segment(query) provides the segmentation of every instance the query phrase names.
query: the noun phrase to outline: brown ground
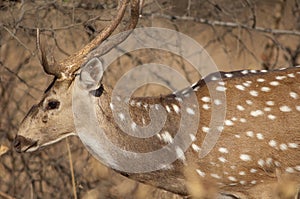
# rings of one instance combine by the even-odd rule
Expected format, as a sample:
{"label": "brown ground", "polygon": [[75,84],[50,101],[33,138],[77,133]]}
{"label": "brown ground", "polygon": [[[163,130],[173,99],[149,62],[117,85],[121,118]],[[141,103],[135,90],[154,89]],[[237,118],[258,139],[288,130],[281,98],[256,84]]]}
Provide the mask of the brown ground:
{"label": "brown ground", "polygon": [[[0,1],[0,148],[0,198],[74,198],[66,140],[37,152],[28,154],[18,154],[11,147],[11,143],[17,131],[19,124],[29,109],[40,97],[52,78],[44,73],[37,58],[37,51],[35,46],[36,34],[35,29],[39,27],[42,33],[42,43],[46,46],[48,59],[60,60],[79,49],[90,40],[108,23],[116,9],[116,1],[109,0],[95,1],[4,1]],[[209,53],[220,69],[224,70],[274,68],[284,66],[288,67],[299,63],[299,34],[270,34],[250,29],[212,26],[191,20],[170,19],[157,16],[161,13],[170,16],[188,16],[208,19],[214,21],[232,22],[245,25],[249,27],[262,27],[268,30],[275,29],[299,31],[300,12],[297,1],[288,0],[242,1],[221,0],[216,3],[206,0],[145,0],[144,17],[140,20],[139,27],[154,26],[174,29],[186,34],[199,42]],[[76,136],[68,139],[72,153],[72,161],[76,183],[76,193],[78,197],[86,199],[99,198],[178,198],[181,197],[127,179],[107,168],[90,156]],[[195,82],[198,77],[190,67],[185,67],[185,62],[171,54],[163,55],[159,52],[152,52],[140,51],[137,57],[144,63],[154,60],[173,66],[186,76],[191,82]],[[123,72],[134,66],[126,66],[130,63],[136,63],[136,59],[128,56],[115,62],[115,67],[122,67]],[[112,68],[106,75],[105,81],[112,85],[116,82],[121,75],[120,71]],[[167,92],[154,86],[141,88],[138,95],[149,95]]]}

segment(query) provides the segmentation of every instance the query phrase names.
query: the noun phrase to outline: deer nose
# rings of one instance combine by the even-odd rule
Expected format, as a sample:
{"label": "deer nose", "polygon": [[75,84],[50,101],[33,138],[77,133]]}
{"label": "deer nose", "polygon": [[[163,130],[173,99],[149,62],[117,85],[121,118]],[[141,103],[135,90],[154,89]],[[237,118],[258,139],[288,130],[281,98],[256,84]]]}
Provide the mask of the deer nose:
{"label": "deer nose", "polygon": [[31,147],[36,146],[37,142],[20,135],[16,135],[16,136],[13,143],[15,150],[20,153],[20,152],[24,152]]}

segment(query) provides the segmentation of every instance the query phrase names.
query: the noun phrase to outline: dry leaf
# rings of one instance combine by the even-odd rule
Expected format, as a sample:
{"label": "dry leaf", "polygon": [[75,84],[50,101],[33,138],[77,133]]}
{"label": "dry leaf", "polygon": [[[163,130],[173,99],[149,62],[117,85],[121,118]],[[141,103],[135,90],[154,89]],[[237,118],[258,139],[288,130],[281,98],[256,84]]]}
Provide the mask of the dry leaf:
{"label": "dry leaf", "polygon": [[1,156],[6,153],[9,149],[7,146],[1,145],[0,146],[0,156]]}

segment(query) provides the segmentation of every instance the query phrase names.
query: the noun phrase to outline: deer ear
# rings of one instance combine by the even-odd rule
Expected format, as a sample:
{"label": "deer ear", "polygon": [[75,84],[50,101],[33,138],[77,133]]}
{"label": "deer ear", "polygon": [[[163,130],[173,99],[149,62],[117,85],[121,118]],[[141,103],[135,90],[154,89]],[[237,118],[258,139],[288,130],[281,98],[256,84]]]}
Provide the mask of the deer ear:
{"label": "deer ear", "polygon": [[103,68],[102,62],[97,58],[93,58],[87,62],[82,68],[80,74],[79,83],[80,81],[80,86],[85,89],[90,91],[98,88],[101,80],[103,76],[104,69]]}

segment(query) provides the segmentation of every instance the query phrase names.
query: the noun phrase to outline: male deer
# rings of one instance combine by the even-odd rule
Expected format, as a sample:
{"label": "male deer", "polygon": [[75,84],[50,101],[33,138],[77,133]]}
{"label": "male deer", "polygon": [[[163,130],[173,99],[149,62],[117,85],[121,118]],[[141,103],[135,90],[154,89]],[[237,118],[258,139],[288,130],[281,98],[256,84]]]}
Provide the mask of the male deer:
{"label": "male deer", "polygon": [[[192,171],[205,187],[214,184],[221,194],[238,198],[275,198],[275,187],[288,178],[294,187],[292,196],[297,197],[300,181],[300,69],[296,67],[281,70],[269,71],[246,70],[226,73],[221,73],[221,78],[217,78],[212,74],[182,92],[181,98],[173,94],[159,97],[133,98],[128,102],[132,119],[138,127],[150,123],[149,107],[158,105],[163,106],[167,115],[165,125],[158,135],[145,139],[140,139],[129,136],[123,132],[114,121],[113,113],[114,109],[111,103],[111,91],[101,82],[102,72],[97,76],[87,73],[86,66],[96,70],[103,71],[98,59],[86,60],[86,55],[110,35],[116,27],[122,18],[129,0],[123,0],[119,8],[118,15],[108,27],[89,44],[80,51],[57,65],[49,66],[44,55],[42,57],[45,72],[55,76],[53,81],[38,104],[32,107],[22,123],[14,142],[15,149],[19,152],[29,152],[54,143],[70,135],[76,135],[72,110],[72,95],[75,79],[80,79],[83,86],[87,86],[91,82],[100,80],[100,87],[90,94],[97,111],[97,116],[104,131],[111,142],[127,150],[142,153],[155,150],[173,142],[182,114],[193,116],[200,114],[200,120],[196,136],[189,134],[189,138],[192,143],[185,152],[180,147],[174,150],[178,157],[176,161],[159,170],[145,173],[121,173],[131,178],[184,196],[188,196],[187,181],[184,169],[191,165]],[[201,145],[206,135],[210,133],[212,129],[208,128],[210,121],[213,107],[217,107],[223,104],[226,108],[226,115],[219,139],[213,149],[204,158],[198,158],[201,151]],[[136,25],[139,13],[139,1],[131,1],[131,22],[128,29],[133,29]],[[119,162],[98,151],[91,143],[88,148],[94,155],[108,164]],[[192,104],[184,109],[180,103],[183,98],[188,98],[194,93],[200,108],[197,110]],[[226,93],[226,102],[210,96],[208,87],[217,93]],[[82,66],[81,72],[77,70]]]}

